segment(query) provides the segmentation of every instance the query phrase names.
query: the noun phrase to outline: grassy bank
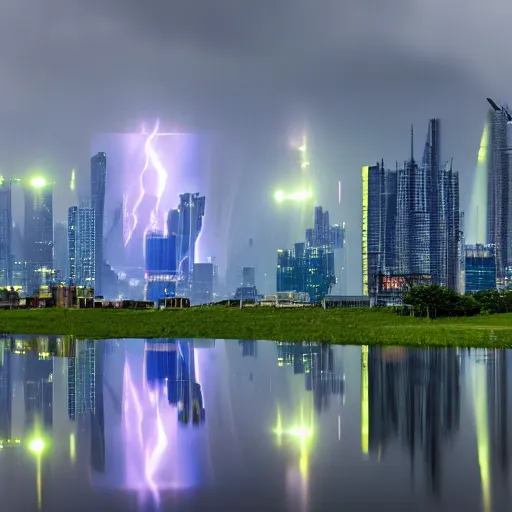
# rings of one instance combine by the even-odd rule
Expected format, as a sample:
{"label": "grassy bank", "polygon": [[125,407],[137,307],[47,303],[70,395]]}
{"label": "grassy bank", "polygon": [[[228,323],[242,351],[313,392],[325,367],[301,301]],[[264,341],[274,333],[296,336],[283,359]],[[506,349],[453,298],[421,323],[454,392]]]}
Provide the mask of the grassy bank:
{"label": "grassy bank", "polygon": [[397,316],[386,310],[333,309],[325,311],[319,308],[294,309],[248,308],[241,310],[235,308],[206,307],[178,310],[131,311],[127,310],[75,310],[53,309],[0,311],[0,332],[8,334],[48,334],[71,335],[81,338],[178,338],[263,339],[282,341],[315,341],[351,344],[435,345],[440,346],[450,345],[483,347],[512,346],[512,314],[431,320]]}

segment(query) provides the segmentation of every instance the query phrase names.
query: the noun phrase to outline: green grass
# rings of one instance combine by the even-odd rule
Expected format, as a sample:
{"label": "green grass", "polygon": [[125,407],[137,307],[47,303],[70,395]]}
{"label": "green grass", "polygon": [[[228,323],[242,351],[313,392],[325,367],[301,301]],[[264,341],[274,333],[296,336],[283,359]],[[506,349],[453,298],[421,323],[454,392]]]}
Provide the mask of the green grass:
{"label": "green grass", "polygon": [[156,338],[160,337],[181,338],[260,339],[282,341],[312,341],[348,344],[379,344],[425,346],[431,345],[438,346],[512,347],[512,314],[431,320],[397,316],[388,310],[332,309],[325,311],[319,308],[290,309],[252,308],[199,307],[190,309],[137,311],[125,310],[77,310],[55,309],[17,310],[0,311],[0,332],[8,334],[47,334],[70,335],[80,338]]}

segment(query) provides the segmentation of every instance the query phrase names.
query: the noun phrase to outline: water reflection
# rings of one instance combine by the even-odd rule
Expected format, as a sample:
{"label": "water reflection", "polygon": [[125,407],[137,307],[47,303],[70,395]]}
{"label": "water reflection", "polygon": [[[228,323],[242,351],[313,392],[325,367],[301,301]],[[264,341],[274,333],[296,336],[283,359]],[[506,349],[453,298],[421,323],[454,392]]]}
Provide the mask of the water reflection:
{"label": "water reflection", "polygon": [[511,352],[501,350],[413,349],[370,347],[339,347],[310,343],[281,343],[248,341],[172,339],[92,341],[51,336],[41,337],[17,336],[0,339],[0,491],[16,510],[66,511],[72,502],[77,510],[257,510],[326,510],[343,507],[353,510],[502,510],[508,508],[510,387]]}

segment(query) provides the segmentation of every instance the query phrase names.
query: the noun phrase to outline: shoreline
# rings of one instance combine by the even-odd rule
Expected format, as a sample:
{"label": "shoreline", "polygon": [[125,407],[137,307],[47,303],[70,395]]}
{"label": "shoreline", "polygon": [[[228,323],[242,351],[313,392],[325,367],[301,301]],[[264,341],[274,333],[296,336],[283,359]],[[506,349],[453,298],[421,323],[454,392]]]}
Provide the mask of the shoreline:
{"label": "shoreline", "polygon": [[398,316],[389,310],[377,309],[330,309],[314,308],[292,309],[277,309],[266,307],[240,309],[217,306],[202,306],[188,309],[143,311],[94,309],[88,310],[61,309],[5,310],[0,312],[0,332],[5,335],[59,335],[85,339],[132,338],[191,338],[265,340],[292,342],[304,341],[359,345],[443,346],[498,348],[512,348],[512,314],[483,315],[472,317],[445,318],[434,320]]}

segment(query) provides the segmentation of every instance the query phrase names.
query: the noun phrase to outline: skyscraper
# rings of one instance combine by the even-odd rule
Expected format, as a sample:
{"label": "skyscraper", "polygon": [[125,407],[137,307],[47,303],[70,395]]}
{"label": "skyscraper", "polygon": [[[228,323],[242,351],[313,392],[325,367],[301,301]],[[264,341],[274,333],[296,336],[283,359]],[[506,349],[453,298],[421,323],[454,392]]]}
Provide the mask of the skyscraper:
{"label": "skyscraper", "polygon": [[[341,242],[338,227],[329,226],[329,213],[323,211],[322,207],[316,206],[314,213],[314,227],[306,229],[305,242],[296,243],[293,250],[279,250],[277,255],[276,286],[278,292],[307,292],[312,302],[320,301],[323,297],[329,293],[336,281],[334,251]],[[332,233],[333,229],[336,234]]]}
{"label": "skyscraper", "polygon": [[413,276],[430,276],[432,282],[455,289],[459,288],[459,275],[461,232],[461,214],[459,210],[459,187],[458,174],[450,165],[443,168],[439,167],[440,155],[440,124],[438,118],[429,121],[429,128],[422,163],[418,164],[414,159],[413,140],[411,135],[411,154],[402,169],[386,170],[383,162],[370,167],[362,167],[362,244],[363,294],[374,297],[377,292],[378,275]]}
{"label": "skyscraper", "polygon": [[95,222],[95,267],[96,271],[95,282],[95,293],[99,295],[103,294],[102,274],[104,257],[103,252],[104,213],[105,193],[107,170],[107,158],[105,152],[99,152],[91,158],[91,171],[90,175],[91,181],[91,205],[94,210]]}
{"label": "skyscraper", "polygon": [[167,221],[169,234],[176,234],[177,273],[181,276],[184,288],[188,287],[190,277],[192,273],[195,260],[196,244],[198,238],[201,232],[203,217],[205,213],[205,196],[200,197],[198,193],[186,193],[180,195],[180,202],[178,208],[169,212]]}
{"label": "skyscraper", "polygon": [[509,189],[510,166],[512,162],[509,149],[510,148],[509,139],[512,134],[512,117],[505,107],[499,107],[495,102],[488,98],[491,108],[489,109],[482,144],[484,151],[485,164],[487,169],[487,244],[495,245],[496,255],[496,275],[498,287],[505,287],[507,278],[506,268],[511,266],[512,261],[512,219],[509,220],[511,195]]}
{"label": "skyscraper", "polygon": [[151,300],[155,302],[164,297],[171,297],[175,295],[176,281],[176,237],[173,233],[166,236],[158,232],[147,233],[145,241],[145,262],[146,300]]}
{"label": "skyscraper", "polygon": [[68,246],[68,226],[67,222],[56,222],[54,226],[54,269],[60,271],[60,276],[62,281],[67,282],[69,279],[69,269]]}
{"label": "skyscraper", "polygon": [[11,197],[11,182],[5,180],[0,175],[0,286],[7,286],[12,284],[12,220]]}
{"label": "skyscraper", "polygon": [[41,284],[46,284],[41,280],[45,272],[53,268],[53,184],[40,177],[24,183],[25,206],[24,235],[24,258],[29,266],[28,293],[33,293],[36,287]]}
{"label": "skyscraper", "polygon": [[198,263],[194,265],[194,269],[192,277],[192,296],[194,304],[207,304],[213,302],[214,267],[213,263]]}
{"label": "skyscraper", "polygon": [[476,244],[478,245],[465,245],[465,292],[470,293],[480,291],[496,289],[496,265],[495,250],[494,246],[490,245]]}
{"label": "skyscraper", "polygon": [[95,212],[93,207],[74,206],[69,208],[68,213],[68,244],[69,266],[69,276],[70,284],[77,286],[94,287],[95,279],[96,274],[95,269],[96,258],[95,245],[96,238],[95,233]]}

